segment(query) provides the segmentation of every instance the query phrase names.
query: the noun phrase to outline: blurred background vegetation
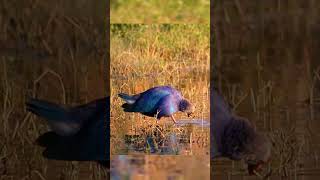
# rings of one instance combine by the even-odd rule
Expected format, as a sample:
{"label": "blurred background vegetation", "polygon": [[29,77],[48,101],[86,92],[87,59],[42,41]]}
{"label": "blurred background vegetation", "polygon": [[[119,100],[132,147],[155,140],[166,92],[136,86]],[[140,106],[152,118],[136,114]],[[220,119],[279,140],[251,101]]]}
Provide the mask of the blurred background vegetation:
{"label": "blurred background vegetation", "polygon": [[111,23],[148,23],[146,24],[155,23],[205,23],[209,24],[210,18],[210,1],[208,0],[169,0],[146,0],[148,1],[140,0],[111,0],[110,3],[110,18]]}
{"label": "blurred background vegetation", "polygon": [[[320,43],[319,38],[320,28],[319,23],[320,18],[319,14],[320,2],[311,0],[304,1],[300,0],[284,1],[279,0],[263,1],[250,1],[227,0],[223,1],[214,1],[212,15],[214,21],[212,27],[214,47],[213,66],[211,74],[213,80],[211,84],[221,91],[233,106],[234,111],[238,114],[249,118],[259,131],[268,133],[273,143],[273,152],[272,160],[267,166],[265,170],[272,169],[272,174],[268,179],[318,179],[320,175],[319,157],[320,151],[319,141],[320,117],[320,106],[319,102],[320,94],[320,68],[319,53]],[[212,163],[212,177],[219,179],[261,179],[258,177],[248,177],[245,166],[240,162],[233,162],[229,160],[217,160]]]}
{"label": "blurred background vegetation", "polygon": [[97,180],[109,178],[109,170],[101,168],[96,162],[72,162],[48,160],[42,157],[43,149],[35,144],[37,137],[48,130],[47,123],[25,111],[25,102],[31,97],[36,97],[61,104],[76,105],[84,103],[97,98],[106,96],[109,90],[107,73],[109,69],[105,60],[107,56],[106,29],[106,19],[105,12],[106,2],[102,1],[57,1],[38,1],[30,0],[8,1],[0,0],[0,107],[0,179],[23,179],[27,180],[48,179],[63,179],[67,180],[78,179],[93,179]]}

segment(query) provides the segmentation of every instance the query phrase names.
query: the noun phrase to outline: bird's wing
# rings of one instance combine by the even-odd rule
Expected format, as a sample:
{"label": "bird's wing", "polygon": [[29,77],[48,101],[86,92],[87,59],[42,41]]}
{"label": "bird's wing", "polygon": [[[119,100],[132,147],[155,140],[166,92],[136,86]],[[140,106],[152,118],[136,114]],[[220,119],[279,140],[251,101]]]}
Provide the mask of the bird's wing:
{"label": "bird's wing", "polygon": [[81,124],[81,126],[85,125],[87,123],[95,123],[95,122],[101,114],[106,112],[106,111],[109,107],[110,106],[109,97],[105,97],[107,98],[103,98],[95,100],[94,100],[86,104],[77,106],[69,109],[68,114],[69,119],[74,119],[72,120],[76,121]]}
{"label": "bird's wing", "polygon": [[169,92],[160,90],[156,90],[158,91],[148,91],[144,93],[143,92],[133,105],[133,109],[135,112],[139,112],[146,113],[153,112],[156,108],[157,110],[157,105],[162,98],[170,94]]}
{"label": "bird's wing", "polygon": [[173,114],[178,111],[178,101],[174,95],[168,95],[161,98],[161,99],[157,105],[157,110],[159,113],[158,115],[159,117],[172,115]]}

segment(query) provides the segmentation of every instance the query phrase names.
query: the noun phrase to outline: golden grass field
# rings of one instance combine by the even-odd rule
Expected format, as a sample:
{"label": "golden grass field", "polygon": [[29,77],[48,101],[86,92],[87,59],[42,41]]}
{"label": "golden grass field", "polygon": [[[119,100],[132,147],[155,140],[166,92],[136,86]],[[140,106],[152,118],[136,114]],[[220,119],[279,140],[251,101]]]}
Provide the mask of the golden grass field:
{"label": "golden grass field", "polygon": [[[115,24],[111,26],[111,126],[111,154],[127,154],[125,143],[125,135],[132,135],[139,134],[143,131],[154,131],[155,118],[145,117],[139,114],[131,113],[124,113],[121,107],[123,102],[116,94],[123,92],[133,94],[141,92],[155,86],[164,85],[170,85],[180,90],[185,98],[189,99],[196,106],[195,118],[209,120],[209,25],[138,25]],[[163,118],[160,122],[161,127],[167,132],[171,132],[177,129],[170,124],[171,120],[168,118]],[[187,119],[186,114],[178,113],[175,119]],[[198,154],[195,149],[194,154]],[[209,147],[207,143],[207,151]]]}

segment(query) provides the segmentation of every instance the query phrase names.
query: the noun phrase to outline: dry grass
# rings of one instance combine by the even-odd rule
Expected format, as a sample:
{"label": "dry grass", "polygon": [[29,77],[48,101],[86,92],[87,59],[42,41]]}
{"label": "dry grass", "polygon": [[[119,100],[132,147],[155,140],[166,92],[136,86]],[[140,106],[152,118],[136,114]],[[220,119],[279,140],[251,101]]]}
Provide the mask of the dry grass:
{"label": "dry grass", "polygon": [[23,1],[2,1],[0,17],[1,21],[0,30],[1,53],[0,62],[0,100],[1,104],[0,109],[0,179],[22,179],[26,180],[47,179],[93,179],[98,180],[107,178],[109,173],[94,162],[71,162],[48,160],[42,157],[43,149],[35,144],[37,137],[48,130],[47,125],[40,119],[25,111],[25,101],[31,97],[36,97],[62,104],[66,103],[71,105],[80,104],[96,98],[106,96],[105,72],[107,68],[102,60],[105,56],[105,43],[100,40],[105,39],[103,23],[99,23],[90,17],[80,17],[62,8],[63,4],[56,4],[54,8],[50,3],[43,1],[35,1],[25,0]]}
{"label": "dry grass", "polygon": [[[209,108],[209,29],[209,25],[113,25],[111,28],[111,116],[111,154],[123,153],[120,149],[126,149],[123,137],[127,134],[135,134],[145,125],[154,127],[155,119],[132,113],[124,113],[121,107],[122,101],[116,94],[123,92],[133,94],[141,92],[155,86],[164,85],[170,85],[180,90],[185,98],[189,99],[196,107],[195,118],[208,120]],[[160,121],[160,126],[165,129],[167,128],[165,121],[172,121],[165,118]],[[180,113],[176,115],[176,119],[187,118],[184,114]]]}

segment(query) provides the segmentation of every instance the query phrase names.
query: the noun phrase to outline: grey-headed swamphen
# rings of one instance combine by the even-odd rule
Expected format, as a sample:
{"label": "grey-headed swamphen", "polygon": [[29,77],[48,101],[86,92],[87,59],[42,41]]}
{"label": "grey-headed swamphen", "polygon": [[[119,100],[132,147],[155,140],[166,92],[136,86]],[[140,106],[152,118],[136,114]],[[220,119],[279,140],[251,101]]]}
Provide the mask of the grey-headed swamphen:
{"label": "grey-headed swamphen", "polygon": [[110,144],[109,140],[110,136],[109,126],[110,116],[110,97],[105,97],[107,98],[98,99],[83,105],[72,107],[68,107],[66,108],[43,100],[33,99],[29,100],[26,104],[27,106],[27,110],[46,120],[51,130],[48,132],[40,136],[37,140],[38,144],[46,148],[43,154],[46,158],[59,160],[80,161],[97,161],[104,166],[109,166],[109,150]]}
{"label": "grey-headed swamphen", "polygon": [[146,116],[155,117],[159,120],[163,117],[171,117],[175,124],[176,121],[173,114],[179,111],[184,112],[190,117],[195,109],[192,104],[182,96],[180,92],[172,87],[168,86],[157,86],[159,87],[154,87],[143,92],[138,94],[132,95],[121,93],[119,95],[126,103],[122,105],[125,112],[137,112],[141,113]]}
{"label": "grey-headed swamphen", "polygon": [[212,106],[211,117],[211,158],[226,157],[232,160],[239,160],[243,159],[248,165],[248,170],[250,175],[253,175],[255,172],[260,170],[263,164],[267,163],[270,159],[271,155],[271,142],[266,136],[261,133],[257,132],[251,123],[245,118],[234,115],[231,110],[227,103],[221,95],[214,89],[211,93],[211,102]]}

